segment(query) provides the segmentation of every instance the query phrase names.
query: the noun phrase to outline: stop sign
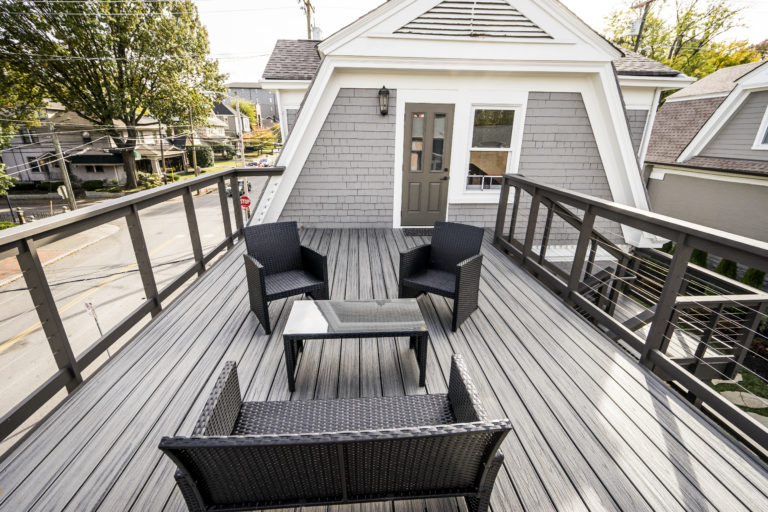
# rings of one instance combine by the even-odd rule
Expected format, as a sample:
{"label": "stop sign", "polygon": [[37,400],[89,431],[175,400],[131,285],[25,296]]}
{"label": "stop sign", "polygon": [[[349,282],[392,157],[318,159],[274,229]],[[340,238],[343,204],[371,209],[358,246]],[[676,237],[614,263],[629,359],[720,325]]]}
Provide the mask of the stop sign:
{"label": "stop sign", "polygon": [[241,207],[245,208],[250,206],[251,205],[251,201],[249,197],[246,195],[244,195],[240,197],[240,201]]}

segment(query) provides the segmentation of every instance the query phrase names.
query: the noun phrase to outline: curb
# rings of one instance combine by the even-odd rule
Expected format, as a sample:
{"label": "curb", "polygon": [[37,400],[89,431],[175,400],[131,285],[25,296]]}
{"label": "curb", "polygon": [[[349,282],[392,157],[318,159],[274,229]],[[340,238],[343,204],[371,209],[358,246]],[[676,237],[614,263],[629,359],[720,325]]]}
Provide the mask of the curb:
{"label": "curb", "polygon": [[[99,237],[89,242],[64,253],[42,264],[43,269],[44,268],[82,250],[113,235],[114,231]],[[19,273],[3,281],[0,281],[0,289],[23,277],[23,273]]]}

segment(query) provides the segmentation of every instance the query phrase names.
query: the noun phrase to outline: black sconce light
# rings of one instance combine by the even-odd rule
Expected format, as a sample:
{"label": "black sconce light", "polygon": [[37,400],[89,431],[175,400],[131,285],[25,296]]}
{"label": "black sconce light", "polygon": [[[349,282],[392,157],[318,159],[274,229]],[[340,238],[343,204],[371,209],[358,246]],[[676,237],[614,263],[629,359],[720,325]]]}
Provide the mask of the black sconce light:
{"label": "black sconce light", "polygon": [[380,111],[381,115],[387,115],[388,111],[388,105],[389,101],[390,91],[383,86],[378,92],[379,99],[379,103]]}

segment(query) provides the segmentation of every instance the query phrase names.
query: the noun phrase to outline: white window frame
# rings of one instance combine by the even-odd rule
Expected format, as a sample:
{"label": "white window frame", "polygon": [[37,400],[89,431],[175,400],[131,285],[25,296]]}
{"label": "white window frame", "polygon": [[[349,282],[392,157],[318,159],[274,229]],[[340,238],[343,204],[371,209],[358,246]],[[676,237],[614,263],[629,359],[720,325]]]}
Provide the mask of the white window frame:
{"label": "white window frame", "polygon": [[[521,105],[479,104],[472,104],[470,109],[467,158],[467,164],[463,176],[463,185],[462,189],[465,194],[474,194],[483,195],[494,194],[498,195],[501,187],[496,187],[484,189],[482,187],[478,188],[469,188],[468,182],[469,176],[469,164],[471,160],[471,154],[473,151],[484,152],[507,152],[507,161],[505,170],[505,174],[513,174],[518,172],[518,163],[522,143],[521,139],[522,129],[521,125],[524,110]],[[510,143],[508,148],[476,148],[472,146],[472,142],[474,133],[474,123],[475,115],[477,110],[510,110],[514,112],[514,117],[513,126]]]}
{"label": "white window frame", "polygon": [[768,105],[764,114],[754,142],[752,148],[754,150],[768,150]]}

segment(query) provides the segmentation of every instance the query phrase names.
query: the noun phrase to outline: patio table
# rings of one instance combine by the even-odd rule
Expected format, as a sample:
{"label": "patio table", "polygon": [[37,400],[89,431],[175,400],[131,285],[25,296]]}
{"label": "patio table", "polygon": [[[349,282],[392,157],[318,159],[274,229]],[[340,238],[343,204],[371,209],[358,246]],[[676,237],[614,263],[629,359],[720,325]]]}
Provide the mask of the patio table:
{"label": "patio table", "polygon": [[331,300],[301,300],[293,303],[283,334],[285,356],[289,390],[295,392],[295,381],[296,363],[298,355],[303,349],[304,341],[314,339],[336,339],[394,337],[410,337],[410,348],[414,350],[419,368],[419,386],[424,387],[429,335],[426,324],[416,299],[387,299],[385,300],[361,300],[353,301]]}

